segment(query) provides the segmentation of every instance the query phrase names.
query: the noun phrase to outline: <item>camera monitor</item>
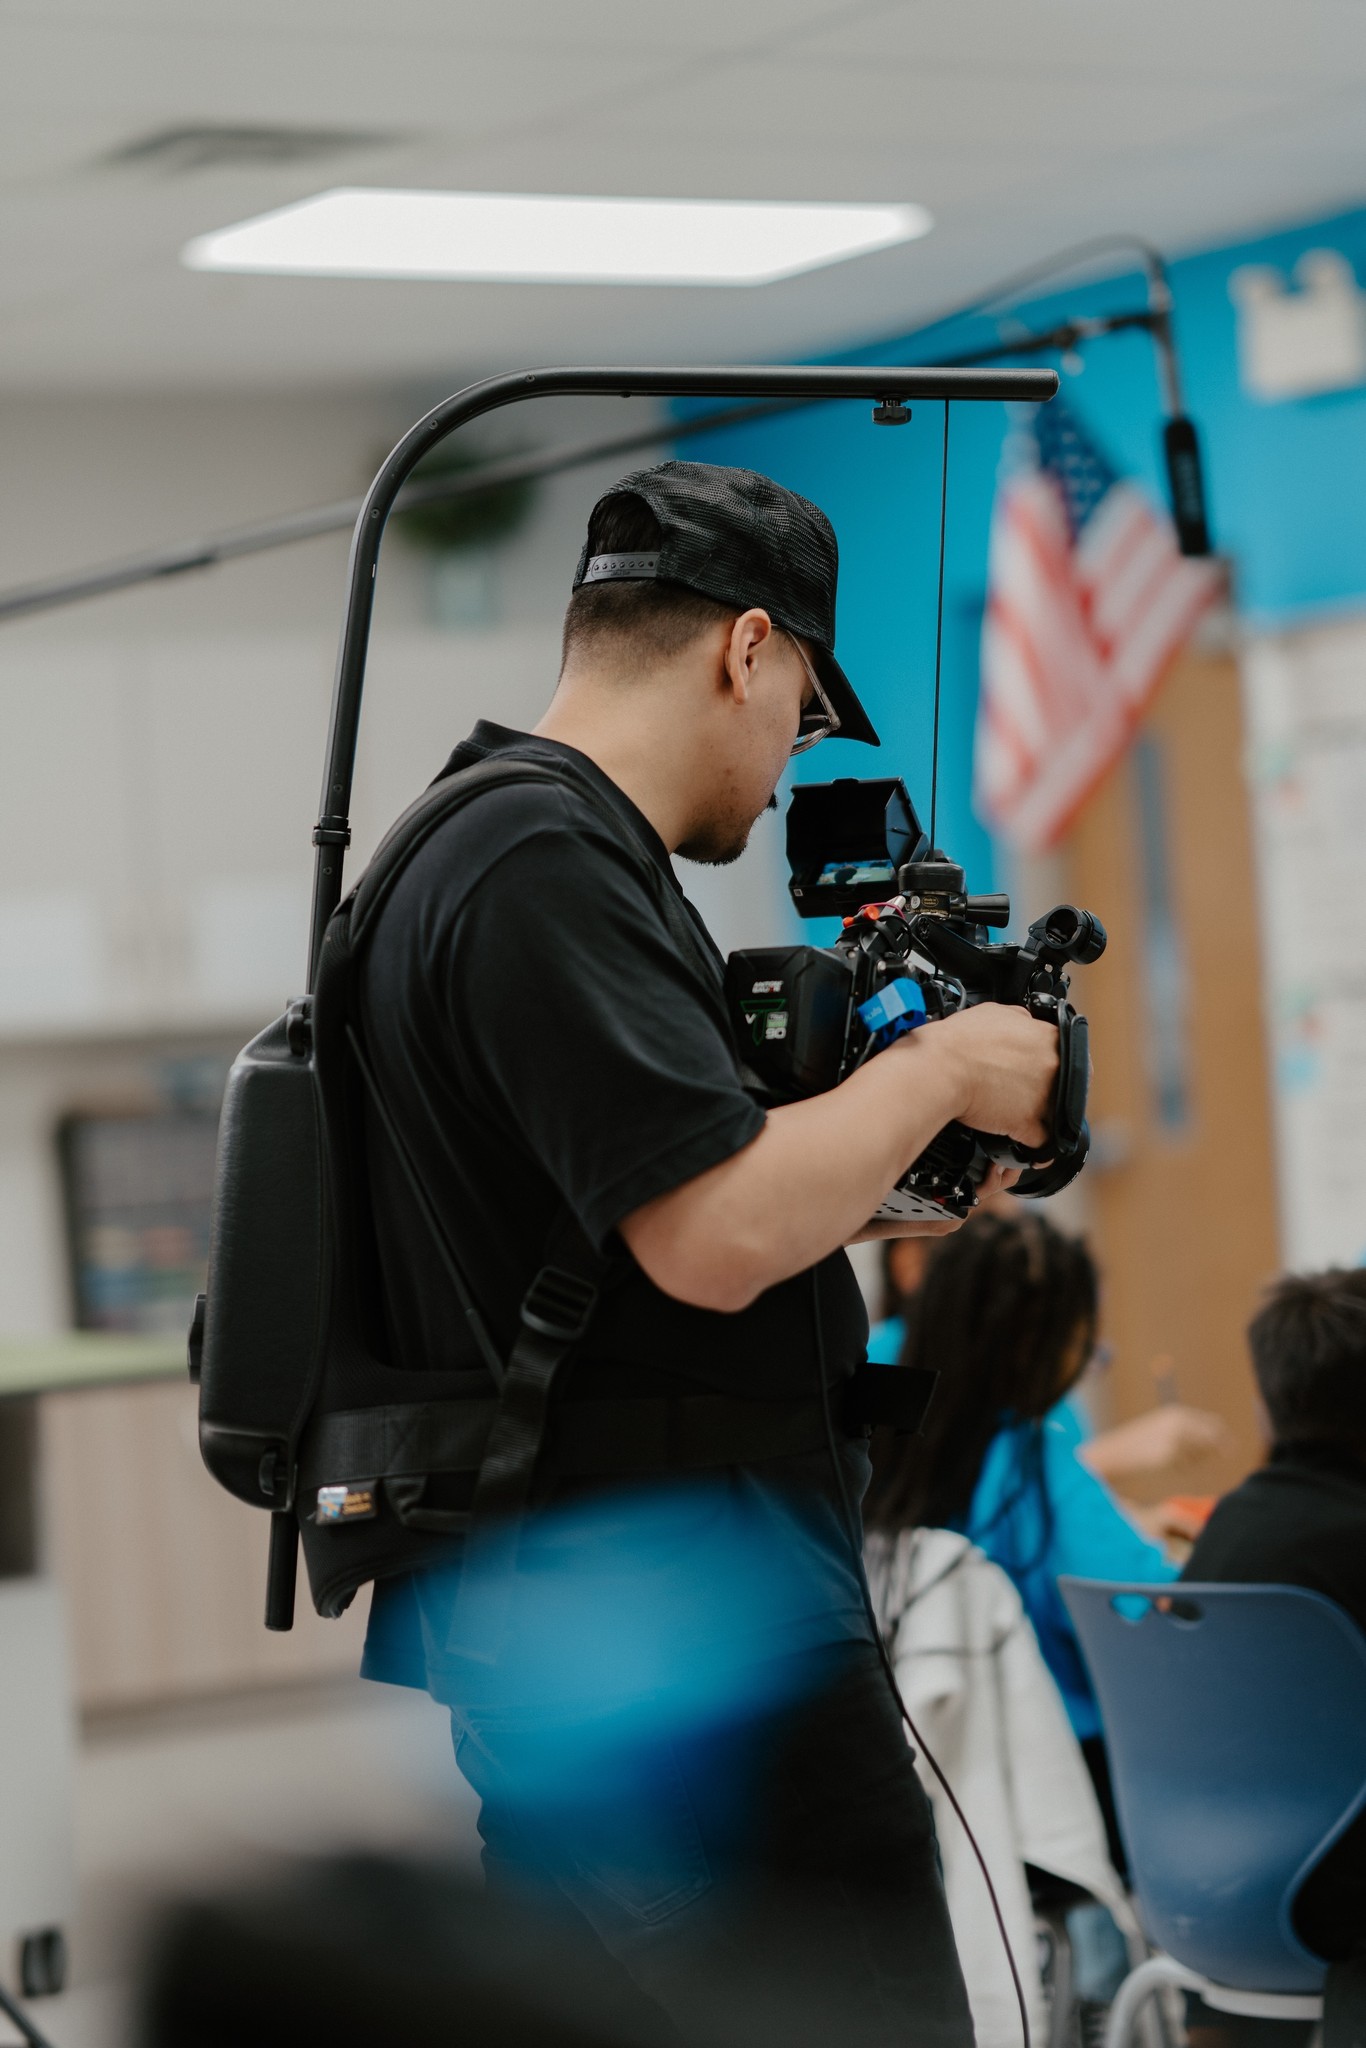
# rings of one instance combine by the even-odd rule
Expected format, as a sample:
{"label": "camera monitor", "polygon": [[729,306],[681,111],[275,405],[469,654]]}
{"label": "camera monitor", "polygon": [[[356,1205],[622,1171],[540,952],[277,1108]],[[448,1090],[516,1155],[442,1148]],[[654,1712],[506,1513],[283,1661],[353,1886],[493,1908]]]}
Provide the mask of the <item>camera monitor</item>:
{"label": "camera monitor", "polygon": [[851,916],[868,902],[892,897],[897,891],[897,873],[904,864],[923,859],[930,845],[904,784],[899,778],[867,779],[842,778],[827,784],[798,784],[793,791],[787,819],[787,856],[790,872],[789,893],[800,917]]}

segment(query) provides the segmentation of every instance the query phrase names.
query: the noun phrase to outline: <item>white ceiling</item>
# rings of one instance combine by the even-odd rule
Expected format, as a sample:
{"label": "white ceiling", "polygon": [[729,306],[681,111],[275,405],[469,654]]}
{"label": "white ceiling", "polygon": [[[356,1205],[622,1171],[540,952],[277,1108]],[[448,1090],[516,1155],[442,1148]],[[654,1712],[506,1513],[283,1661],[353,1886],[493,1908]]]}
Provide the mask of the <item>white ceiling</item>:
{"label": "white ceiling", "polygon": [[[0,389],[440,383],[516,364],[589,359],[751,359],[812,352],[902,328],[1037,255],[1092,233],[1129,228],[1176,250],[1366,198],[1366,0],[381,0],[0,0]],[[772,286],[713,289],[387,283],[218,276],[183,270],[177,252],[189,237],[339,183],[615,194],[921,201],[939,222],[928,240]],[[102,160],[151,132],[203,122],[363,130],[389,139],[299,165],[184,171]]]}

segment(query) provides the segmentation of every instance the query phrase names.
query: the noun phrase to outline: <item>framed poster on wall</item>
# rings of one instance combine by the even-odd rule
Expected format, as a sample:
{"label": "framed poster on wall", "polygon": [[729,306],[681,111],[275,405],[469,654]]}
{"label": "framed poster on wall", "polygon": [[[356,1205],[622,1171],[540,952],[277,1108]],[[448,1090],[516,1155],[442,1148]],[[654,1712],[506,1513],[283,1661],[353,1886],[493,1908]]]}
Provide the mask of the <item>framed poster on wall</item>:
{"label": "framed poster on wall", "polygon": [[168,1107],[147,1112],[74,1114],[63,1119],[58,1134],[75,1322],[80,1328],[139,1333],[181,1334],[188,1328],[195,1295],[205,1286],[217,1116],[209,1111]]}

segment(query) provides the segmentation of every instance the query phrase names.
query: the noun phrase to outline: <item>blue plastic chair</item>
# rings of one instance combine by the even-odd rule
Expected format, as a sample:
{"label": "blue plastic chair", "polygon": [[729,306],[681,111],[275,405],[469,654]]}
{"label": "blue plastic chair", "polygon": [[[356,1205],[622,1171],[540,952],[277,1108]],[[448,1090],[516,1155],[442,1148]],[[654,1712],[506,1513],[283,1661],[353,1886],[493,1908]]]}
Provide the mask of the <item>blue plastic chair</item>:
{"label": "blue plastic chair", "polygon": [[1298,1940],[1290,1915],[1305,1878],[1366,1804],[1366,1637],[1334,1603],[1315,1593],[1291,1587],[1187,1583],[1159,1588],[1064,1579],[1060,1582],[1100,1703],[1117,1805],[1144,1931],[1161,1953],[1130,1976],[1115,2003],[1106,2044],[1125,2041],[1142,2000],[1163,1981],[1198,1990],[1215,2009],[1284,2019],[1320,2017],[1325,1964]]}

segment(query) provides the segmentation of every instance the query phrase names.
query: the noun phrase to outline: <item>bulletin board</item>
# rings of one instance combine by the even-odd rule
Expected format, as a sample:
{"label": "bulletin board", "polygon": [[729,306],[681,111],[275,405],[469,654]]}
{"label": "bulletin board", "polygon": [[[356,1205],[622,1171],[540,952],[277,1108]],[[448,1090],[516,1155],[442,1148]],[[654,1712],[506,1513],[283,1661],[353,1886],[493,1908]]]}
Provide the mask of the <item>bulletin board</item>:
{"label": "bulletin board", "polygon": [[1284,1263],[1292,1269],[1366,1262],[1366,617],[1279,635],[1253,636],[1243,650],[1242,673],[1271,1067],[1281,1240]]}

